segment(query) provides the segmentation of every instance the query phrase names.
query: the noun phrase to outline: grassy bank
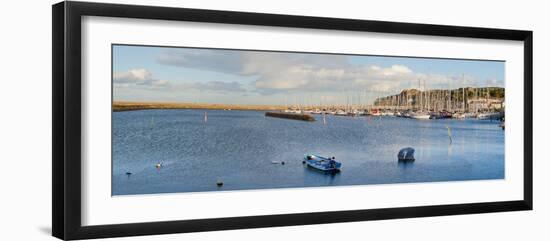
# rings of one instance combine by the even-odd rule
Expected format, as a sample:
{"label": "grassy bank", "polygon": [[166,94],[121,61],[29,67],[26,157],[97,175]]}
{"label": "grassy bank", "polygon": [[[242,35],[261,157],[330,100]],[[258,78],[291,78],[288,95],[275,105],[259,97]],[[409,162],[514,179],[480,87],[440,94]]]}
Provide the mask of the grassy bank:
{"label": "grassy bank", "polygon": [[250,110],[273,111],[282,110],[286,109],[285,106],[281,106],[253,105],[242,105],[220,104],[212,104],[190,103],[185,103],[151,102],[113,102],[113,112],[126,111],[140,110],[155,109],[200,109],[223,110]]}

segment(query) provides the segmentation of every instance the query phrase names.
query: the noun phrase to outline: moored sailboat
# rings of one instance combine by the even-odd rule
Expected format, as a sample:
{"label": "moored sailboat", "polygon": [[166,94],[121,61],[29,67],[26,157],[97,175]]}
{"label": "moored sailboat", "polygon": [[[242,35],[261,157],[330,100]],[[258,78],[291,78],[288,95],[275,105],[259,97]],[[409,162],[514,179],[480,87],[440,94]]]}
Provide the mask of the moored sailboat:
{"label": "moored sailboat", "polygon": [[430,119],[430,114],[428,113],[420,112],[410,113],[410,118],[417,119]]}

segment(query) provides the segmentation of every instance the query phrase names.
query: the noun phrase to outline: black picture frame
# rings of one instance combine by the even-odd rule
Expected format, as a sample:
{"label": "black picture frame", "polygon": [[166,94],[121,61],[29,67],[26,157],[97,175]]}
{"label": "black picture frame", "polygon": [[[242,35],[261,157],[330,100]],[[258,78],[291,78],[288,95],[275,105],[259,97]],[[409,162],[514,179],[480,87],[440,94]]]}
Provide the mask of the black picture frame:
{"label": "black picture frame", "polygon": [[[161,7],[81,2],[61,2],[52,6],[52,64],[53,115],[52,126],[52,176],[52,232],[55,237],[65,240],[175,233],[299,225],[375,220],[481,213],[526,210],[532,210],[533,205],[532,178],[532,101],[533,31],[497,29],[406,23],[271,14]],[[82,226],[81,221],[81,132],[81,20],[82,16],[98,16],[143,19],[150,19],[269,26],[358,31],[385,33],[459,37],[522,41],[524,45],[524,172],[523,199],[507,201],[412,207],[288,214],[156,222],[141,222],[137,219],[135,223],[92,226]]]}

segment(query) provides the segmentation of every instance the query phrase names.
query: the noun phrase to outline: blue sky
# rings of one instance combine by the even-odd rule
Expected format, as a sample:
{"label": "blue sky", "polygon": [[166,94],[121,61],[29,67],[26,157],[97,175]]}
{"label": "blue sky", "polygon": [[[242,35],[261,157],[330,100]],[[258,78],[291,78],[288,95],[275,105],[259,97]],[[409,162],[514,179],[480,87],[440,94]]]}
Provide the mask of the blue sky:
{"label": "blue sky", "polygon": [[380,96],[395,94],[406,88],[437,89],[457,88],[464,86],[497,86],[504,87],[504,75],[505,63],[501,61],[489,61],[396,57],[297,53],[187,48],[113,45],[113,92],[115,101],[151,101],[250,104],[331,103],[336,104],[345,102],[350,95],[366,103]]}

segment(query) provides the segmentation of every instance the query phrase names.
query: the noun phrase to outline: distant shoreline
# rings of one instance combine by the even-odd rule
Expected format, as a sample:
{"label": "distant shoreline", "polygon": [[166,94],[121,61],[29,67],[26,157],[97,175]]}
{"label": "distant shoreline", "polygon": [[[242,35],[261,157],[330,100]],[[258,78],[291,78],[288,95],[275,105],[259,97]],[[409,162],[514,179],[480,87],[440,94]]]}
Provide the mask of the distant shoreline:
{"label": "distant shoreline", "polygon": [[133,111],[139,110],[160,109],[198,109],[221,110],[239,110],[262,111],[271,111],[284,110],[287,108],[285,106],[281,106],[273,105],[275,106],[259,105],[244,105],[222,104],[215,104],[193,103],[180,103],[158,102],[126,102],[118,101],[112,103],[112,112]]}

